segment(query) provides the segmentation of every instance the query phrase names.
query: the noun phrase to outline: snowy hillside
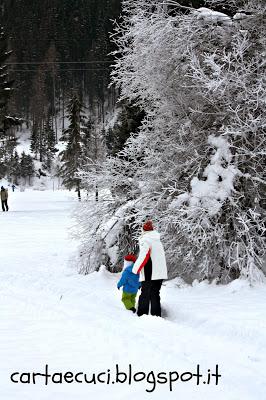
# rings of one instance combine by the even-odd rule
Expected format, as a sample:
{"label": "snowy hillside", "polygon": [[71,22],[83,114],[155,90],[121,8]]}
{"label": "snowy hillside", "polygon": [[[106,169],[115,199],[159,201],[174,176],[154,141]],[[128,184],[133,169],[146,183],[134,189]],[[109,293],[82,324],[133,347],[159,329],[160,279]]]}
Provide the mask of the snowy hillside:
{"label": "snowy hillside", "polygon": [[[238,280],[227,286],[219,286],[197,283],[188,287],[178,280],[166,282],[162,289],[162,303],[165,315],[164,319],[149,316],[137,317],[124,309],[120,300],[121,294],[115,287],[120,274],[111,274],[104,269],[87,276],[78,275],[73,267],[68,266],[68,261],[77,244],[69,240],[68,229],[73,222],[70,218],[71,209],[75,207],[76,199],[68,192],[40,192],[27,190],[10,194],[10,212],[1,214],[0,242],[1,246],[0,291],[1,295],[0,310],[1,319],[0,342],[0,384],[1,400],[84,400],[89,398],[108,399],[137,399],[242,400],[263,400],[265,396],[266,377],[265,372],[266,317],[265,312],[266,289],[264,285],[251,288],[244,281]],[[81,373],[77,377],[82,383],[60,383],[60,373],[50,378],[46,387],[44,376],[35,376],[36,384],[32,380],[32,373],[44,373],[46,364],[51,374],[68,372],[67,379],[73,374]],[[116,383],[116,364],[121,372],[128,374],[126,383]],[[94,372],[103,383],[84,383],[84,372],[91,380]],[[216,386],[216,378],[212,375],[208,385],[208,370],[215,375],[216,364],[221,375]],[[196,374],[198,365],[203,376],[198,383],[196,376],[190,377],[189,372]],[[130,363],[132,367],[132,383],[128,381]],[[124,380],[122,373],[118,379]],[[25,383],[14,383],[20,380]]]}

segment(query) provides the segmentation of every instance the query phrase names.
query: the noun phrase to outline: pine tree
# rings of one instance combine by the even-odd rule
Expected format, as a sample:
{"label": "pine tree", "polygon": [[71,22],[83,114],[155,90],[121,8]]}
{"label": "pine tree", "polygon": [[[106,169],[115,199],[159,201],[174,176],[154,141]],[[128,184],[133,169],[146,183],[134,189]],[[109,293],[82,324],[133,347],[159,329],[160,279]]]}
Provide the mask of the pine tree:
{"label": "pine tree", "polygon": [[130,136],[130,134],[133,134],[137,132],[145,115],[144,111],[138,107],[127,104],[125,104],[122,109],[118,116],[117,120],[113,128],[109,129],[106,136],[106,144],[110,154],[113,155],[117,154],[121,150],[122,150],[126,141]]}
{"label": "pine tree", "polygon": [[77,94],[78,93],[74,93],[68,105],[67,110],[68,114],[67,116],[70,122],[69,127],[63,131],[63,136],[62,134],[61,140],[66,142],[66,149],[60,153],[63,164],[61,168],[61,175],[63,179],[63,184],[69,189],[75,188],[78,194],[78,198],[81,199],[80,191],[81,187],[80,186],[81,180],[76,175],[81,165],[83,157],[82,147],[83,133],[84,129],[85,117],[83,113],[83,106]]}
{"label": "pine tree", "polygon": [[33,158],[29,155],[28,155],[23,151],[22,156],[21,154],[20,169],[20,174],[25,180],[25,184],[28,177],[28,179],[29,184],[30,184],[30,180],[32,176],[33,176],[35,171],[34,167]]}
{"label": "pine tree", "polygon": [[[111,52],[113,46],[110,42],[109,33],[112,29],[112,21],[119,16],[121,0],[68,0],[38,1],[32,2],[31,7],[28,6],[28,0],[21,0],[18,2],[4,1],[2,20],[5,25],[5,29],[12,42],[12,47],[16,55],[16,62],[44,62],[44,76],[42,89],[35,90],[39,72],[36,65],[32,66],[21,64],[19,68],[24,70],[17,75],[18,86],[14,98],[14,108],[25,115],[26,121],[31,121],[36,113],[33,103],[38,103],[38,95],[43,98],[41,100],[45,107],[51,109],[55,124],[54,128],[56,133],[56,116],[59,107],[62,114],[65,106],[64,98],[70,88],[77,87],[82,93],[83,97],[90,98],[90,103],[95,105],[96,100],[99,104],[99,108],[113,107],[116,99],[116,92],[112,89],[108,89],[109,79],[109,65],[105,61],[112,61],[112,57],[107,55]],[[73,66],[61,63],[72,62],[82,62],[74,67]],[[63,99],[58,101],[61,94]]]}
{"label": "pine tree", "polygon": [[18,185],[18,178],[19,178],[21,174],[20,167],[20,161],[19,156],[16,150],[14,153],[14,154],[11,159],[10,167],[10,171],[9,171],[13,181],[15,185]]}
{"label": "pine tree", "polygon": [[47,117],[48,109],[48,103],[47,95],[45,89],[45,68],[46,68],[43,64],[38,67],[37,73],[33,82],[33,92],[31,98],[31,110],[33,122],[32,133],[32,150],[35,154],[36,159],[39,157],[40,162],[44,161],[45,144],[44,129],[44,123]]}
{"label": "pine tree", "polygon": [[83,162],[85,165],[87,161],[88,163],[88,159],[92,159],[93,158],[92,149],[92,141],[95,128],[95,124],[91,118],[87,119],[87,120],[84,125],[82,137],[82,146]]}
{"label": "pine tree", "polygon": [[43,132],[44,140],[44,144],[43,142],[44,150],[44,160],[43,164],[46,169],[50,170],[51,168],[52,161],[57,150],[55,147],[56,142],[56,138],[55,133],[52,127],[52,123],[51,118],[48,118],[46,123],[44,125],[44,134]]}
{"label": "pine tree", "polygon": [[38,149],[38,143],[37,145],[38,138],[37,127],[35,123],[32,128],[31,139],[30,149],[33,154],[35,154],[35,158],[37,159]]}
{"label": "pine tree", "polygon": [[[106,148],[105,144],[106,140],[106,133],[101,122],[97,123],[94,118],[90,117],[85,123],[82,136],[82,158],[81,169],[87,173],[93,173],[97,174],[100,170],[100,166],[106,157]],[[91,182],[90,183],[86,182],[86,184],[82,187],[89,192],[94,190],[96,200],[98,200],[98,186]]]}
{"label": "pine tree", "polygon": [[11,158],[16,144],[16,138],[10,130],[12,126],[20,125],[21,120],[15,117],[8,115],[8,102],[10,98],[12,91],[13,81],[9,80],[9,77],[7,69],[7,65],[5,64],[12,52],[7,50],[7,41],[2,28],[0,28],[0,174],[4,175],[8,172],[9,164]]}
{"label": "pine tree", "polygon": [[1,27],[0,36],[0,93],[0,134],[2,138],[5,137],[7,130],[9,126],[9,121],[7,115],[7,106],[10,95],[12,88],[13,82],[8,80],[8,75],[6,62],[12,52],[7,50],[7,42],[2,28]]}
{"label": "pine tree", "polygon": [[32,128],[31,140],[31,144],[30,148],[33,153],[34,153],[36,161],[38,158],[42,163],[45,159],[46,147],[46,142],[45,135],[44,131],[45,125],[42,120],[38,121],[34,121]]}

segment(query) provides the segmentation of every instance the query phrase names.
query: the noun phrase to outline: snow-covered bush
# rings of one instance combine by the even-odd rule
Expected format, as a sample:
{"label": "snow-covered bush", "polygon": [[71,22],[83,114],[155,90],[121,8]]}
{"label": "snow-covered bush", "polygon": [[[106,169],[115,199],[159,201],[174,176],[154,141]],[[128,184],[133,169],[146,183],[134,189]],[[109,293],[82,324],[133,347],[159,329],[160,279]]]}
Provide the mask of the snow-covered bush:
{"label": "snow-covered bush", "polygon": [[76,226],[73,231],[74,237],[77,237],[80,241],[76,262],[79,266],[80,272],[86,274],[95,271],[103,264],[109,269],[114,272],[118,272],[121,268],[123,264],[123,257],[127,251],[135,251],[135,245],[133,237],[133,232],[130,228],[131,217],[134,206],[134,202],[119,202],[112,198],[111,193],[99,191],[98,201],[93,198],[89,198],[77,207],[75,212]]}
{"label": "snow-covered bush", "polygon": [[[153,219],[161,232],[167,253],[170,276],[182,275],[188,277],[228,279],[242,275],[255,280],[261,279],[265,252],[264,234],[265,230],[265,167],[265,84],[263,80],[265,48],[265,7],[261,1],[254,0],[234,2],[245,18],[233,18],[215,13],[210,10],[192,10],[188,13],[173,15],[161,1],[123,0],[124,21],[116,26],[113,38],[117,46],[117,59],[112,76],[113,82],[121,89],[121,99],[127,99],[145,111],[145,116],[138,134],[134,134],[126,143],[124,150],[115,157],[108,159],[94,177],[97,186],[110,191],[111,197],[107,203],[102,199],[97,206],[101,211],[101,223],[110,219],[120,208],[122,203],[134,202],[134,206],[125,207],[123,217],[123,227],[130,221],[133,229],[139,226],[147,216]],[[92,181],[90,174],[84,177],[84,181]],[[117,240],[124,233],[121,229],[116,235]],[[94,224],[94,234],[86,236],[89,241],[97,230]],[[118,254],[124,249],[118,244]],[[91,255],[96,252],[92,250],[87,251]]]}

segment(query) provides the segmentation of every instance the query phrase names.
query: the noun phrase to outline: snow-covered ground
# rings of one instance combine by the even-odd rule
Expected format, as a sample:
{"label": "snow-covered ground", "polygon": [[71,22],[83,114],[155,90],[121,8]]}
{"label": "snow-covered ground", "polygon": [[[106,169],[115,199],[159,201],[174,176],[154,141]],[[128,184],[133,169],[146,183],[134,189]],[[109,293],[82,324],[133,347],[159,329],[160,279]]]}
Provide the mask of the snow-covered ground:
{"label": "snow-covered ground", "polygon": [[[218,287],[204,283],[178,287],[178,280],[166,283],[162,290],[162,304],[168,316],[164,319],[148,316],[138,317],[123,309],[116,283],[119,277],[104,270],[87,276],[78,275],[68,264],[68,260],[77,245],[68,238],[68,228],[72,223],[70,216],[76,200],[68,191],[27,191],[10,193],[10,212],[0,214],[1,227],[0,232],[1,254],[0,277],[0,398],[4,400],[47,400],[128,399],[235,400],[264,400],[266,383],[265,363],[266,345],[266,289],[263,285],[250,289],[245,282],[237,281],[227,286]],[[11,383],[10,376],[14,372],[13,379],[27,382],[29,377],[26,373],[44,373],[47,364],[50,374],[69,372],[65,379],[71,381],[71,373],[87,372],[87,380],[102,372],[98,378],[106,383],[53,383],[50,377],[46,386],[43,376],[35,376],[35,383]],[[116,383],[116,364],[121,371],[128,372],[126,383]],[[192,376],[183,372],[196,373],[198,363],[203,376],[198,386],[196,375],[186,382],[182,381]],[[220,376],[217,386],[213,375],[208,385],[208,368],[213,374],[218,363]],[[141,371],[145,373],[145,380],[134,382],[134,374]],[[171,393],[169,379],[177,379],[176,371],[181,375],[173,384]],[[133,378],[129,385],[129,365],[131,365]],[[53,380],[58,382],[61,378],[58,374],[53,376]],[[77,379],[84,381],[84,374],[78,374]],[[137,374],[135,379],[144,378],[144,374]]]}

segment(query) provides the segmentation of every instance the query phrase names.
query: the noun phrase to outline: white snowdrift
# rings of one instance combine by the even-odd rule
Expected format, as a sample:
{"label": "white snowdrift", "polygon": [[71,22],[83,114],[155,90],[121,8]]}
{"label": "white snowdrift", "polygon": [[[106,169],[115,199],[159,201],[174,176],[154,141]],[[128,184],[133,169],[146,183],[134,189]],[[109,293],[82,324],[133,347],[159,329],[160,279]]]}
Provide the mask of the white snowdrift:
{"label": "white snowdrift", "polygon": [[[11,193],[10,198],[10,212],[1,214],[0,243],[1,247],[0,290],[1,295],[0,308],[1,321],[0,338],[0,386],[1,398],[5,400],[83,400],[91,398],[106,399],[147,399],[232,400],[260,400],[264,399],[266,379],[264,372],[265,363],[266,319],[265,313],[266,289],[264,285],[251,288],[245,280],[238,280],[227,286],[194,282],[193,286],[187,286],[179,279],[164,283],[162,290],[162,303],[166,319],[147,316],[139,318],[125,310],[120,300],[122,294],[115,287],[120,274],[111,274],[103,268],[97,273],[83,277],[67,267],[67,260],[77,244],[69,242],[67,228],[71,223],[69,215],[75,200],[66,192],[39,192],[27,191]],[[187,371],[195,372],[198,364],[205,375],[218,364],[221,375],[219,385],[188,382],[177,381],[173,383],[173,391],[169,392],[169,384],[157,383],[153,391],[148,393],[154,386],[151,373],[143,382],[110,384],[50,383],[45,387],[42,377],[36,377],[36,384],[17,384],[10,381],[11,373],[34,372],[43,373],[46,363],[52,374],[56,372],[85,372],[91,374],[109,370],[113,374],[117,363],[121,371],[128,371],[130,363],[134,372],[144,371],[146,375],[152,371],[156,374],[160,372]]]}

